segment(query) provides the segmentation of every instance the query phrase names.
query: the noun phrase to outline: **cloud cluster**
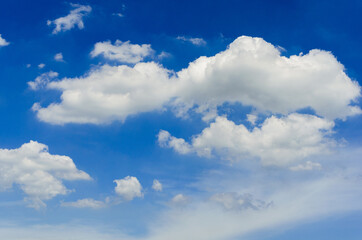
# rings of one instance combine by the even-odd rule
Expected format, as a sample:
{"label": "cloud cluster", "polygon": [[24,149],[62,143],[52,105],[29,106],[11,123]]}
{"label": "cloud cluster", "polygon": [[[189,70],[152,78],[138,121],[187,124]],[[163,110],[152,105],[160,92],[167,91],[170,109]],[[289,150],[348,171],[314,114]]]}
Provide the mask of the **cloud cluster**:
{"label": "cloud cluster", "polygon": [[330,148],[336,144],[330,137],[331,132],[334,125],[333,121],[321,118],[312,115],[292,113],[284,117],[279,118],[272,116],[266,119],[261,125],[250,130],[242,124],[238,125],[224,117],[219,117],[199,134],[193,137],[191,143],[187,143],[184,139],[177,138],[170,135],[167,131],[161,130],[158,135],[159,146],[171,148],[180,154],[197,153],[199,156],[210,157],[215,154],[232,161],[251,158],[255,157],[260,159],[263,165],[288,166],[311,156],[328,153]]}
{"label": "cloud cluster", "polygon": [[[294,55],[289,57],[282,57],[278,48],[260,38],[255,38],[243,36],[236,39],[226,50],[211,57],[201,57],[190,63],[188,67],[176,73],[169,70],[154,62],[139,63],[132,67],[124,65],[115,66],[103,65],[78,78],[65,78],[60,81],[48,83],[47,88],[62,90],[61,103],[53,103],[46,107],[36,108],[38,118],[43,121],[54,124],[77,123],[85,123],[102,124],[117,120],[123,121],[130,115],[158,110],[168,105],[172,106],[179,115],[184,115],[187,111],[196,107],[196,111],[205,114],[205,119],[213,119],[217,114],[216,107],[226,103],[238,103],[255,108],[257,111],[285,115],[301,109],[312,108],[318,115],[332,120],[338,118],[343,119],[347,117],[361,113],[361,109],[355,103],[360,96],[360,87],[357,82],[351,80],[344,71],[344,66],[334,57],[332,53],[320,50],[312,50],[307,54]],[[97,52],[117,59],[118,53],[114,50]],[[129,58],[132,63],[141,59],[132,57]],[[119,47],[106,43],[110,46]]]}
{"label": "cloud cluster", "polygon": [[116,183],[115,192],[125,200],[130,201],[137,197],[141,198],[143,195],[142,191],[142,187],[140,183],[136,177],[130,176],[128,176],[122,179],[117,179],[113,181]]}
{"label": "cloud cluster", "polygon": [[106,59],[110,60],[114,60],[123,63],[137,63],[141,61],[146,57],[153,55],[154,51],[149,44],[144,44],[140,45],[136,44],[131,44],[130,41],[123,42],[117,39],[113,45],[110,41],[100,42],[96,43],[93,50],[92,49],[91,55],[93,58],[102,55]]}
{"label": "cloud cluster", "polygon": [[18,185],[27,196],[31,207],[38,208],[46,205],[42,200],[47,200],[59,195],[63,195],[69,192],[62,182],[62,180],[66,180],[70,181],[77,180],[91,180],[90,176],[86,173],[77,169],[72,159],[66,156],[56,155],[50,154],[46,145],[33,141],[29,141],[31,142],[23,144],[20,148],[14,149],[0,149],[0,186],[1,190],[6,190],[12,188],[14,184]]}
{"label": "cloud cluster", "polygon": [[70,13],[66,16],[58,18],[52,21],[50,20],[46,21],[48,26],[52,25],[56,25],[52,32],[52,34],[56,34],[60,32],[64,32],[69,30],[75,27],[76,25],[79,29],[83,29],[84,27],[83,17],[90,13],[92,10],[91,6],[85,5],[75,4],[71,4],[71,5],[74,9],[70,11]]}
{"label": "cloud cluster", "polygon": [[3,38],[2,37],[0,33],[0,47],[6,46],[10,44],[10,43]]}

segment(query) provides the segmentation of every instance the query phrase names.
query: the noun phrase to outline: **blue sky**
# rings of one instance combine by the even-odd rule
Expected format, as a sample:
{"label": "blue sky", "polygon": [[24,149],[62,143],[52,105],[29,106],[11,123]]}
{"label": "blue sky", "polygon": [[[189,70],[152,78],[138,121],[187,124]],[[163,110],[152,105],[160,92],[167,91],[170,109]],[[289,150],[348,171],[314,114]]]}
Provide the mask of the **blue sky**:
{"label": "blue sky", "polygon": [[202,1],[95,1],[15,1],[0,1],[0,127],[0,236],[7,239],[140,240],[188,239],[207,240],[360,239],[362,219],[361,158],[362,153],[361,68],[361,1],[355,1]]}

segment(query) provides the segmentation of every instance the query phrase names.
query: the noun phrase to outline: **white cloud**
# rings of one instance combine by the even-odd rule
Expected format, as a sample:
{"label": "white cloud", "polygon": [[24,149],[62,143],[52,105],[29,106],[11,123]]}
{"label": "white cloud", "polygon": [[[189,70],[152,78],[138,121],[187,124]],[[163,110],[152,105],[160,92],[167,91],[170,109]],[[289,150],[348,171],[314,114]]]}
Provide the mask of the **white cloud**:
{"label": "white cloud", "polygon": [[360,86],[345,74],[343,65],[329,52],[318,50],[312,50],[308,54],[288,57],[281,56],[278,49],[260,38],[254,38],[243,36],[231,43],[228,49],[211,57],[201,57],[176,74],[153,62],[139,63],[132,67],[121,65],[112,67],[107,65],[102,66],[78,78],[66,78],[56,83],[49,83],[48,88],[62,90],[61,103],[54,103],[37,111],[37,115],[40,120],[54,124],[75,123],[90,123],[99,124],[108,123],[115,120],[125,120],[127,116],[161,109],[165,106],[172,105],[179,116],[184,116],[191,108],[205,115],[204,120],[211,120],[217,116],[216,107],[226,103],[238,103],[255,108],[259,112],[263,112],[279,114],[287,114],[301,109],[312,108],[319,115],[330,119],[343,118],[361,113],[361,109],[353,103],[360,97]]}
{"label": "white cloud", "polygon": [[160,146],[163,147],[172,148],[177,152],[182,154],[186,154],[190,153],[195,150],[183,139],[174,137],[170,135],[170,133],[164,130],[161,130],[158,135],[158,141]]}
{"label": "white cloud", "polygon": [[163,187],[159,180],[155,179],[154,178],[152,188],[153,190],[161,192],[163,189]]}
{"label": "white cloud", "polygon": [[190,203],[190,199],[189,197],[182,194],[178,194],[174,196],[171,200],[171,204],[175,206],[184,206]]}
{"label": "white cloud", "polygon": [[133,200],[134,198],[139,197],[139,198],[143,197],[142,188],[141,184],[140,183],[136,177],[128,176],[122,179],[117,179],[113,181],[116,183],[115,192],[123,198],[124,200],[129,201]]}
{"label": "white cloud", "polygon": [[77,169],[72,159],[66,156],[56,155],[51,155],[48,151],[48,147],[45,145],[31,140],[29,143],[25,143],[19,149],[0,149],[0,186],[1,190],[11,189],[14,184],[18,185],[27,196],[26,200],[30,201],[29,206],[36,208],[40,208],[41,206],[45,206],[43,200],[48,200],[58,195],[63,195],[69,192],[62,182],[62,180],[91,180],[90,176],[86,173]]}
{"label": "white cloud", "polygon": [[102,201],[96,200],[90,198],[86,198],[84,199],[80,199],[74,202],[63,202],[62,201],[61,206],[66,207],[85,208],[92,208],[97,209],[102,208],[106,206],[106,203]]}
{"label": "white cloud", "polygon": [[312,161],[307,161],[306,163],[297,165],[298,166],[293,166],[289,168],[290,170],[295,171],[304,171],[317,170],[321,170],[322,167],[320,163],[310,162]]}
{"label": "white cloud", "polygon": [[159,65],[151,62],[152,63],[138,63],[133,68],[125,65],[117,66],[102,65],[103,66],[90,72],[87,76],[75,79],[68,79],[66,78],[56,82],[51,82],[46,86],[50,89],[57,89],[62,91],[62,103],[54,103],[45,108],[40,107],[36,109],[38,118],[43,121],[55,124],[74,123],[90,123],[99,124],[108,123],[115,120],[125,120],[127,116],[143,112],[147,112],[155,110],[161,110],[164,103],[174,95],[175,87],[169,79],[170,72]]}
{"label": "white cloud", "polygon": [[33,81],[28,82],[28,86],[33,90],[37,90],[46,87],[48,83],[59,75],[57,72],[50,71],[45,73],[44,73],[39,76]]}
{"label": "white cloud", "polygon": [[55,53],[54,60],[55,60],[59,62],[64,62],[63,55],[62,53],[57,53],[56,55]]}
{"label": "white cloud", "polygon": [[194,38],[182,36],[179,36],[175,39],[180,40],[185,42],[189,42],[193,44],[194,45],[199,46],[206,45],[206,41],[204,39],[200,38]]}
{"label": "white cloud", "polygon": [[163,51],[156,57],[160,60],[171,57],[172,55],[170,53]]}
{"label": "white cloud", "polygon": [[247,121],[251,123],[252,125],[256,125],[255,124],[258,118],[258,116],[253,114],[247,114]]}
{"label": "white cloud", "polygon": [[92,52],[90,53],[93,58],[101,55],[105,58],[111,60],[115,60],[119,62],[126,63],[136,63],[141,62],[144,58],[153,54],[154,52],[149,44],[144,44],[140,45],[136,44],[131,44],[130,41],[123,42],[117,39],[113,45],[110,41],[100,42],[96,43]]}
{"label": "white cloud", "polygon": [[7,46],[10,44],[10,43],[3,38],[2,37],[0,33],[0,47]]}
{"label": "white cloud", "polygon": [[308,54],[288,57],[281,56],[279,50],[271,44],[260,38],[253,38],[244,36],[238,38],[223,52],[211,57],[201,57],[193,62],[185,69],[177,74],[184,84],[179,101],[191,105],[195,104],[214,107],[226,102],[239,102],[247,106],[252,106],[260,111],[285,114],[309,107],[315,110],[317,114],[332,119],[345,117],[361,113],[361,108],[349,105],[360,97],[360,87],[357,82],[352,81],[344,72],[344,66],[329,52],[318,50],[311,50]]}
{"label": "white cloud", "polygon": [[237,125],[223,117],[217,117],[215,121],[209,127],[204,129],[201,134],[194,136],[191,143],[187,143],[184,139],[175,138],[166,131],[161,130],[158,137],[159,146],[172,148],[179,153],[184,154],[194,152],[201,156],[210,157],[215,153],[226,159],[233,161],[255,157],[260,158],[263,165],[288,166],[311,156],[329,153],[330,148],[336,144],[329,136],[334,125],[332,121],[305,114],[298,114],[294,113],[284,117],[278,118],[274,116],[266,119],[262,124],[260,128],[256,127],[250,131],[243,124]]}
{"label": "white cloud", "polygon": [[71,5],[74,9],[70,11],[70,12],[67,16],[58,18],[52,21],[50,20],[46,21],[48,26],[52,25],[56,25],[52,33],[56,34],[63,31],[64,32],[69,30],[75,27],[76,25],[79,29],[83,29],[84,27],[83,17],[91,12],[92,8],[90,6],[75,4],[71,4]]}
{"label": "white cloud", "polygon": [[39,69],[43,69],[46,65],[44,63],[40,63],[38,66]]}

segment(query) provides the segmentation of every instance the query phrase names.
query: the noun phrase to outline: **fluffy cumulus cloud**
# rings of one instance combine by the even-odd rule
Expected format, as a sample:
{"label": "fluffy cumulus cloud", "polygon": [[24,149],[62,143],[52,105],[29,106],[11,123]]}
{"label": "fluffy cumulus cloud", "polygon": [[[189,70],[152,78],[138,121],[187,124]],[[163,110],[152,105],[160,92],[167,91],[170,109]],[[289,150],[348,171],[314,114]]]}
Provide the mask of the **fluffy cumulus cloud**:
{"label": "fluffy cumulus cloud", "polygon": [[206,41],[204,39],[200,38],[196,38],[181,36],[179,36],[175,39],[180,40],[184,42],[188,42],[193,44],[194,45],[199,46],[206,45]]}
{"label": "fluffy cumulus cloud", "polygon": [[[304,55],[295,55],[288,57],[281,56],[279,48],[261,39],[243,36],[236,39],[226,50],[211,57],[201,57],[190,63],[188,67],[174,74],[160,65],[153,62],[139,63],[132,67],[124,65],[114,66],[104,65],[78,78],[65,78],[60,81],[48,83],[47,88],[62,90],[61,101],[42,108],[36,108],[38,119],[54,124],[75,123],[90,123],[99,124],[108,123],[115,120],[123,120],[130,115],[162,109],[165,105],[172,105],[179,115],[184,115],[188,110],[193,109],[205,115],[205,119],[212,119],[217,116],[216,107],[228,102],[251,106],[258,112],[276,113],[285,115],[300,109],[311,108],[320,116],[330,119],[343,118],[361,113],[361,109],[355,104],[360,96],[360,87],[357,82],[351,80],[344,71],[344,66],[329,52],[321,50],[312,50]],[[119,55],[116,50],[106,51],[98,50],[99,54],[115,58]],[[116,49],[123,45],[117,46],[107,42],[105,45]],[[134,63],[134,55],[129,57]]]}
{"label": "fluffy cumulus cloud", "polygon": [[117,179],[113,181],[116,183],[115,192],[125,200],[130,201],[137,197],[141,198],[143,195],[142,191],[142,187],[140,183],[136,177],[130,176],[128,176],[122,179]]}
{"label": "fluffy cumulus cloud", "polygon": [[106,203],[102,201],[96,200],[90,198],[86,198],[84,199],[80,199],[74,202],[63,202],[62,201],[61,206],[66,207],[85,208],[90,208],[97,209],[102,208],[106,206]]}
{"label": "fluffy cumulus cloud", "polygon": [[55,25],[55,27],[51,33],[56,34],[60,32],[64,32],[69,30],[75,27],[76,25],[79,29],[83,29],[84,27],[83,17],[90,13],[92,9],[90,6],[86,5],[75,4],[71,4],[71,5],[74,9],[70,11],[70,13],[66,16],[58,18],[54,20],[48,20],[47,23],[48,26]]}
{"label": "fluffy cumulus cloud", "polygon": [[113,60],[123,63],[137,63],[141,61],[145,58],[155,53],[149,44],[144,44],[140,45],[136,44],[131,44],[130,41],[123,42],[117,39],[113,45],[110,41],[100,42],[96,43],[92,52],[91,51],[91,56],[94,57],[101,55],[106,59]]}
{"label": "fluffy cumulus cloud", "polygon": [[31,142],[23,144],[20,148],[14,149],[0,149],[0,186],[1,190],[6,190],[11,189],[14,185],[18,185],[27,196],[27,200],[29,200],[29,206],[39,208],[46,205],[42,200],[47,200],[59,195],[63,195],[69,192],[62,182],[62,180],[91,180],[90,176],[86,173],[77,169],[72,159],[66,156],[56,155],[50,154],[46,145],[33,141],[29,141]]}
{"label": "fluffy cumulus cloud", "polygon": [[0,47],[6,46],[10,44],[10,43],[3,38],[2,37],[0,33]]}
{"label": "fluffy cumulus cloud", "polygon": [[148,63],[138,63],[133,68],[125,65],[115,66],[104,65],[97,69],[95,69],[86,76],[75,79],[69,79],[65,78],[60,81],[54,81],[47,84],[47,88],[52,89],[62,90],[61,103],[54,103],[44,108],[41,107],[36,104],[37,117],[43,121],[55,124],[74,123],[92,123],[97,124],[108,123],[115,120],[125,120],[126,117],[141,112],[147,112],[162,108],[163,104],[174,95],[175,87],[169,79],[170,72],[154,62]]}
{"label": "fluffy cumulus cloud", "polygon": [[360,87],[357,82],[352,81],[344,72],[344,66],[329,52],[318,50],[311,50],[308,54],[288,57],[281,56],[278,48],[260,38],[255,38],[243,36],[238,38],[224,51],[212,57],[201,57],[193,62],[185,69],[178,73],[179,78],[183,80],[183,85],[180,96],[181,102],[202,105],[209,107],[218,106],[225,102],[239,102],[245,105],[252,106],[261,111],[285,114],[309,107],[315,110],[317,114],[331,119],[340,118],[361,113],[361,109],[357,106],[350,106],[360,95]]}
{"label": "fluffy cumulus cloud", "polygon": [[154,179],[152,187],[153,190],[160,192],[163,190],[163,186],[159,180],[155,179]]}
{"label": "fluffy cumulus cloud", "polygon": [[288,166],[312,156],[321,154],[330,153],[330,148],[336,144],[329,136],[334,125],[333,121],[328,120],[311,115],[294,113],[284,117],[279,118],[272,116],[264,121],[260,127],[256,127],[250,130],[242,124],[238,125],[224,117],[219,117],[199,134],[193,137],[191,143],[187,143],[184,139],[176,138],[172,136],[166,131],[161,131],[158,135],[159,146],[172,148],[179,153],[184,154],[194,152],[201,156],[210,157],[215,153],[224,158],[232,161],[256,157],[260,159],[264,165]]}

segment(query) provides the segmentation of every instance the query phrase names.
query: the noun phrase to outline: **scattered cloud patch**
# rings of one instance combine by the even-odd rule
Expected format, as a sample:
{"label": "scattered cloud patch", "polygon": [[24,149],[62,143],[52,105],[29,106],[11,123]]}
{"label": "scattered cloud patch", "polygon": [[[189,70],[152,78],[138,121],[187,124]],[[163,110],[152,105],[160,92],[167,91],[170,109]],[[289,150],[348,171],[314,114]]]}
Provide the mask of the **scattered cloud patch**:
{"label": "scattered cloud patch", "polygon": [[141,198],[143,195],[142,191],[142,187],[140,183],[136,177],[130,176],[128,176],[122,179],[117,179],[113,181],[116,183],[115,192],[125,200],[130,201],[137,197]]}
{"label": "scattered cloud patch", "polygon": [[172,204],[170,205],[177,206],[184,206],[190,203],[191,199],[189,197],[182,194],[178,194],[176,195],[172,198],[170,203]]}
{"label": "scattered cloud patch", "polygon": [[10,43],[3,38],[1,34],[0,35],[0,47],[8,46]]}
{"label": "scattered cloud patch", "polygon": [[176,39],[184,42],[188,42],[193,44],[194,45],[198,46],[202,46],[207,44],[205,40],[201,38],[194,38],[182,36],[178,36]]}
{"label": "scattered cloud patch", "polygon": [[183,139],[174,137],[168,132],[164,130],[161,130],[158,135],[158,142],[161,147],[170,148],[174,149],[177,152],[181,154],[187,154],[193,152],[194,150],[190,144],[188,143]]}
{"label": "scattered cloud patch", "polygon": [[117,39],[113,45],[110,41],[100,42],[96,43],[93,50],[92,49],[91,55],[93,58],[102,55],[106,59],[110,60],[114,60],[123,63],[132,63],[134,64],[140,62],[145,58],[153,54],[154,51],[149,44],[144,44],[140,45],[136,44],[131,44],[130,41],[123,42]]}
{"label": "scattered cloud patch", "polygon": [[49,82],[53,80],[54,78],[58,77],[59,74],[56,72],[51,71],[44,73],[39,76],[33,81],[28,82],[28,86],[33,90],[37,90],[43,88],[45,88]]}
{"label": "scattered cloud patch", "polygon": [[331,147],[335,146],[335,141],[330,136],[334,123],[328,120],[311,115],[294,113],[284,117],[279,118],[272,116],[266,119],[259,128],[256,127],[250,131],[243,124],[237,125],[224,117],[219,117],[199,134],[193,137],[191,143],[187,143],[184,139],[176,138],[170,135],[167,131],[161,130],[158,136],[158,141],[160,146],[174,149],[177,153],[184,154],[194,152],[203,157],[210,157],[216,154],[227,160],[234,161],[247,159],[256,157],[261,160],[263,165],[272,165],[284,167],[312,156],[330,153]]}
{"label": "scattered cloud patch", "polygon": [[62,53],[57,53],[56,55],[55,53],[54,60],[60,62],[64,62],[63,55]]}
{"label": "scattered cloud patch", "polygon": [[247,121],[253,125],[255,125],[256,122],[258,118],[258,116],[253,114],[247,114]]}
{"label": "scattered cloud patch", "polygon": [[312,161],[308,161],[303,164],[298,164],[300,165],[290,167],[290,170],[295,171],[306,171],[317,170],[321,170],[322,168],[321,164],[320,163],[310,162]]}
{"label": "scattered cloud patch", "polygon": [[46,65],[44,63],[40,63],[38,66],[39,69],[43,69]]}
{"label": "scattered cloud patch", "polygon": [[229,192],[225,193],[219,193],[214,195],[209,199],[212,201],[222,205],[226,210],[244,210],[248,209],[257,210],[265,209],[271,205],[271,203],[267,203],[261,200],[254,199],[254,197],[250,194],[245,194],[239,195],[236,193],[232,192]]}
{"label": "scattered cloud patch", "polygon": [[71,4],[71,5],[74,9],[70,11],[70,12],[67,16],[58,18],[52,21],[48,19],[47,24],[48,26],[55,25],[55,27],[53,31],[52,30],[52,34],[56,34],[60,32],[64,32],[69,30],[75,27],[76,25],[79,29],[83,29],[84,27],[83,17],[90,13],[92,10],[91,6],[85,5],[75,4]]}
{"label": "scattered cloud patch", "polygon": [[97,209],[102,208],[106,206],[106,203],[102,201],[96,200],[90,198],[86,198],[84,199],[80,199],[74,202],[63,202],[62,201],[61,206],[66,207],[83,208],[90,208]]}
{"label": "scattered cloud patch", "polygon": [[172,56],[170,53],[163,51],[157,56],[157,59],[161,60],[167,58],[168,58]]}
{"label": "scattered cloud patch", "polygon": [[161,192],[163,190],[163,186],[159,180],[155,179],[153,181],[152,189],[156,191]]}
{"label": "scattered cloud patch", "polygon": [[20,148],[14,149],[0,149],[0,189],[4,191],[12,188],[14,184],[18,185],[27,196],[26,200],[29,202],[29,206],[38,209],[41,207],[45,206],[44,200],[48,200],[58,195],[63,195],[68,193],[69,191],[62,182],[62,180],[66,180],[70,181],[77,180],[91,180],[90,176],[86,173],[77,169],[72,159],[67,156],[55,155],[50,154],[46,145],[33,141],[29,141],[31,142],[23,144]]}

